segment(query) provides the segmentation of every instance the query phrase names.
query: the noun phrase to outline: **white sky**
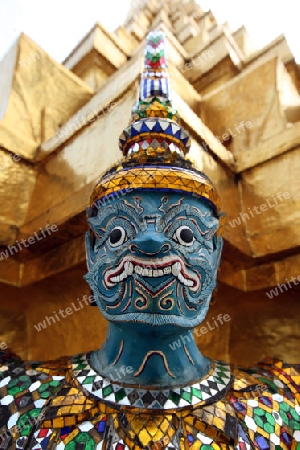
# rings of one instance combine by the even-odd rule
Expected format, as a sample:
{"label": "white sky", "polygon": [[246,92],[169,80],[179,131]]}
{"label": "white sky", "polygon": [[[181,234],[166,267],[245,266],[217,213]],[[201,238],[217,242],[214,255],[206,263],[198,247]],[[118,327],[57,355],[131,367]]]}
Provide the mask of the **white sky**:
{"label": "white sky", "polygon": [[[124,21],[129,5],[129,0],[0,0],[0,61],[9,49],[22,30],[54,58],[61,63],[81,39],[98,20],[111,32]],[[300,20],[300,0],[253,0],[249,1],[237,0],[197,0],[204,10],[211,9],[219,23],[228,21],[233,30],[244,24],[258,49],[265,45],[280,34],[284,33],[288,41],[289,45],[297,60],[300,64],[299,24]]]}

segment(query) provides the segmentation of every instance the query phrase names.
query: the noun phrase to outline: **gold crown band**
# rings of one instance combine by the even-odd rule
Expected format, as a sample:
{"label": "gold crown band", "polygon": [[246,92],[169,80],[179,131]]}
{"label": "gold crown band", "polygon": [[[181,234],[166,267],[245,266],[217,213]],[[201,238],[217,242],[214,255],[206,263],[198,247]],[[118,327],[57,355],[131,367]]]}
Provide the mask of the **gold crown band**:
{"label": "gold crown band", "polygon": [[137,189],[167,189],[178,190],[206,198],[213,203],[216,209],[217,213],[220,213],[220,199],[214,187],[207,178],[196,172],[190,171],[181,168],[167,167],[134,167],[127,170],[123,169],[115,172],[101,180],[95,188],[91,197],[91,207],[96,202],[105,196],[123,190],[125,191]]}

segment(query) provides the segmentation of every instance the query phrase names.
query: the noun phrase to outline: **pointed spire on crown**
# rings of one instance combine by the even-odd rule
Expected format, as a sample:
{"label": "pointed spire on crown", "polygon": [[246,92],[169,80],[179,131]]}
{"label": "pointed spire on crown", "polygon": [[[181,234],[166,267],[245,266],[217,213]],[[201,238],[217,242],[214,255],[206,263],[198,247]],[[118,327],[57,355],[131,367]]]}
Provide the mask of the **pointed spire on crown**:
{"label": "pointed spire on crown", "polygon": [[168,68],[168,64],[166,48],[166,40],[163,31],[153,31],[148,34],[146,44],[144,66],[143,72],[141,76],[140,91],[139,100],[132,110],[132,122],[140,118],[149,117],[157,117],[168,118],[177,122],[179,118],[175,109],[172,104],[171,95],[172,97]]}
{"label": "pointed spire on crown", "polygon": [[147,140],[154,139],[159,142],[163,141],[164,147],[183,155],[187,153],[189,149],[189,135],[180,125],[180,118],[172,102],[172,98],[170,80],[168,70],[168,65],[165,34],[159,30],[154,30],[148,34],[146,41],[144,68],[141,77],[139,99],[132,111],[131,122],[120,137],[120,148],[125,156],[133,151],[139,151],[138,142],[143,140],[144,136]]}

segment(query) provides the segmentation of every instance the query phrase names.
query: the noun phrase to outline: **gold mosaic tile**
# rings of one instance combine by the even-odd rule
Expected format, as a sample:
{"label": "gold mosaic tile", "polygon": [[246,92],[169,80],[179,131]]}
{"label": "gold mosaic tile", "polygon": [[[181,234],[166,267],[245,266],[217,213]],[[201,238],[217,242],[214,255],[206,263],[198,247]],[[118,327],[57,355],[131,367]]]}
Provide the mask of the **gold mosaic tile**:
{"label": "gold mosaic tile", "polygon": [[131,188],[135,189],[144,188],[156,188],[161,187],[178,190],[179,189],[185,192],[193,193],[208,198],[215,205],[220,213],[220,200],[217,193],[207,179],[196,173],[191,173],[181,169],[160,168],[158,173],[156,167],[148,167],[146,168],[130,168],[130,186],[128,183],[128,171],[122,170],[111,175],[101,183],[97,185],[91,198],[91,206],[98,200],[105,196],[122,189]]}

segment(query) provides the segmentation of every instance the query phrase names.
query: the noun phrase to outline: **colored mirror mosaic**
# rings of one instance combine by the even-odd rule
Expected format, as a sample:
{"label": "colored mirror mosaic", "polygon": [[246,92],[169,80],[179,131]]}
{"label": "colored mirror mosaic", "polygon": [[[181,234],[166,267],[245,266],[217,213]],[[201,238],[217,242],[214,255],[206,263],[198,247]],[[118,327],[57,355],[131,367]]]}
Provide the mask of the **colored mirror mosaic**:
{"label": "colored mirror mosaic", "polygon": [[200,353],[194,340],[193,329],[205,319],[216,283],[223,242],[222,235],[224,220],[219,197],[211,180],[192,165],[188,158],[190,138],[181,125],[179,116],[172,101],[164,34],[160,31],[153,31],[147,37],[144,70],[142,74],[139,100],[133,108],[131,122],[119,138],[123,159],[102,177],[93,190],[87,213],[89,230],[86,234],[87,265],[88,271],[85,277],[93,292],[95,303],[109,323],[107,338],[101,348],[93,352],[44,363],[24,363],[12,354],[1,354],[0,377],[0,449],[119,450],[184,450],[249,449],[272,450],[287,449],[300,450],[300,366],[291,367],[278,361],[267,360],[251,370],[240,370],[224,362],[211,360]]}

